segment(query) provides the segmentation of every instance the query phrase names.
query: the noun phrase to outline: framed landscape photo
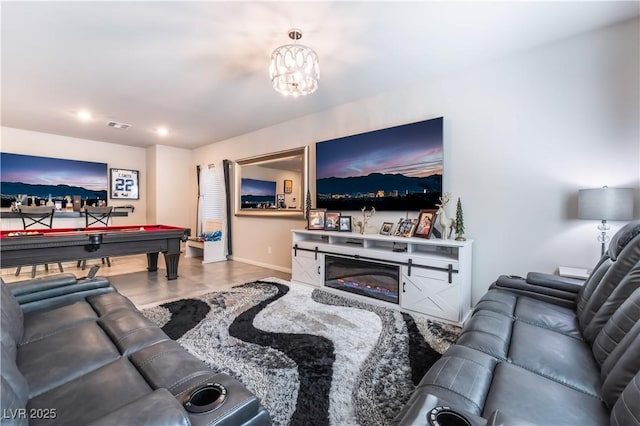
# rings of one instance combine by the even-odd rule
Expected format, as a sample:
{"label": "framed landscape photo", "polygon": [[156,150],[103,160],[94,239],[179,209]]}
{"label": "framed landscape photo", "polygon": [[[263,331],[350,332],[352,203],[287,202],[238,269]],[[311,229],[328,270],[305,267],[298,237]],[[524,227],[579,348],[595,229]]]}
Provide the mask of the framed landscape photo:
{"label": "framed landscape photo", "polygon": [[351,216],[340,216],[339,219],[339,231],[342,232],[351,232],[352,230],[352,223]]}
{"label": "framed landscape photo", "polygon": [[284,180],[284,193],[287,194],[291,194],[292,192],[292,180]]}
{"label": "framed landscape photo", "polygon": [[340,213],[338,212],[326,212],[325,217],[325,230],[330,231],[338,231],[339,229],[339,223]]}
{"label": "framed landscape photo", "polygon": [[139,170],[112,168],[110,170],[110,199],[132,199],[139,200]]}
{"label": "framed landscape photo", "polygon": [[384,222],[381,227],[380,232],[381,235],[390,235],[391,231],[393,227],[393,223],[391,222]]}
{"label": "framed landscape photo", "polygon": [[308,230],[325,230],[325,217],[326,209],[310,209],[308,216]]}
{"label": "framed landscape photo", "polygon": [[429,239],[432,232],[434,226],[434,222],[436,217],[437,210],[433,209],[422,209],[419,214],[418,218],[418,222],[416,228],[414,232],[414,237]]}

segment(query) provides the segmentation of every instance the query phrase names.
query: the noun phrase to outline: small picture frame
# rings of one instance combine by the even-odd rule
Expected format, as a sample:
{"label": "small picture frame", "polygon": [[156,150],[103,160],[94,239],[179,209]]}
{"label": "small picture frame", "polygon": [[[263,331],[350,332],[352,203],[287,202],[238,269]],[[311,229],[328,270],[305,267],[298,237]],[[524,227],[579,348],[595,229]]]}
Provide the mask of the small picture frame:
{"label": "small picture frame", "polygon": [[325,230],[325,217],[326,209],[310,209],[308,216],[308,230]]}
{"label": "small picture frame", "polygon": [[434,225],[436,217],[437,209],[422,209],[419,214],[416,227],[413,236],[426,239],[430,238]]}
{"label": "small picture frame", "polygon": [[417,223],[417,218],[415,219],[406,219],[404,222],[404,229],[402,235],[404,237],[412,237],[416,227]]}
{"label": "small picture frame", "polygon": [[338,212],[326,212],[325,217],[325,227],[324,229],[328,231],[338,231],[339,229],[339,223],[340,213]]}
{"label": "small picture frame", "polygon": [[399,222],[395,232],[394,231],[394,236],[408,237],[412,236],[415,229],[417,223],[417,219],[401,219]]}
{"label": "small picture frame", "polygon": [[402,231],[404,227],[403,225],[405,220],[404,218],[400,218],[393,232],[393,236],[401,236]]}
{"label": "small picture frame", "polygon": [[276,197],[276,207],[279,208],[286,208],[285,199],[285,194],[277,194]]}
{"label": "small picture frame", "polygon": [[110,199],[130,199],[139,200],[139,170],[112,168],[110,170]]}
{"label": "small picture frame", "polygon": [[339,231],[342,232],[351,232],[352,230],[352,221],[351,216],[340,216],[339,219]]}
{"label": "small picture frame", "polygon": [[284,180],[284,193],[286,194],[290,194],[292,193],[292,189],[293,181],[291,180]]}
{"label": "small picture frame", "polygon": [[391,222],[384,222],[381,227],[380,232],[381,235],[390,235],[393,227],[393,223]]}

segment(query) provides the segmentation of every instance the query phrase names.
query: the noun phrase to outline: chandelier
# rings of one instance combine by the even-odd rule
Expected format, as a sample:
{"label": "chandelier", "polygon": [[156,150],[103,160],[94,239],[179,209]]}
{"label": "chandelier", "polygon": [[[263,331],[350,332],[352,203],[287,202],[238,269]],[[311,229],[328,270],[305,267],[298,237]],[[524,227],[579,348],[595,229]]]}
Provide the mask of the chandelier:
{"label": "chandelier", "polygon": [[276,91],[286,96],[291,96],[295,97],[307,95],[316,91],[318,87],[319,73],[319,68],[318,55],[310,48],[296,42],[302,38],[302,32],[298,29],[291,29],[288,33],[289,38],[293,39],[294,43],[281,46],[274,50],[271,57],[270,74],[273,87]]}

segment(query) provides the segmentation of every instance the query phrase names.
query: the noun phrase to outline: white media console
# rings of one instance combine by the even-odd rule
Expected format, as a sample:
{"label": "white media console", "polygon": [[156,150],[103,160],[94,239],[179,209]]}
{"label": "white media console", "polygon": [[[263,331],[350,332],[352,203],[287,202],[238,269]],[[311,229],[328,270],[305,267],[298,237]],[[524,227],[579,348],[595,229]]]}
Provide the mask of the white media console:
{"label": "white media console", "polygon": [[[472,241],[463,241],[398,237],[372,234],[303,230],[292,230],[292,281],[315,286],[348,297],[353,297],[363,301],[397,307],[403,311],[412,311],[461,325],[471,311],[471,285]],[[328,255],[330,259],[351,259],[357,262],[362,261],[364,265],[395,265],[399,266],[397,303],[382,301],[325,286],[325,260]]]}

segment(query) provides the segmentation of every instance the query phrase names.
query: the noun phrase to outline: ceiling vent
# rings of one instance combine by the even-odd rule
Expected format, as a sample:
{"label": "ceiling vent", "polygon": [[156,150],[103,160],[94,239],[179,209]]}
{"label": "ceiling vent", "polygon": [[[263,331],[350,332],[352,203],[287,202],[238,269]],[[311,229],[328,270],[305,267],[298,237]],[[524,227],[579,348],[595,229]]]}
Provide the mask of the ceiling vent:
{"label": "ceiling vent", "polygon": [[125,123],[112,121],[107,122],[107,126],[112,127],[118,129],[126,129],[131,126],[130,125]]}

